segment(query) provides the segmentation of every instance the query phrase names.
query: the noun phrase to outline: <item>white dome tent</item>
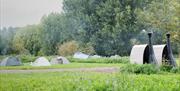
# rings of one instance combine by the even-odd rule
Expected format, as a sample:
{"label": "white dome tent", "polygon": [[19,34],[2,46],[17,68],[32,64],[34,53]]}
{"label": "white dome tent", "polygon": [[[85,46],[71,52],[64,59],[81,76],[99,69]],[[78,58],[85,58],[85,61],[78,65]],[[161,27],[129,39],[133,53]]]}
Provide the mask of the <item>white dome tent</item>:
{"label": "white dome tent", "polygon": [[89,58],[89,55],[85,54],[81,52],[76,52],[73,57],[74,58],[85,59]]}
{"label": "white dome tent", "polygon": [[38,58],[30,65],[35,66],[50,66],[51,65],[49,61],[47,61],[49,60],[44,57],[40,57]]}

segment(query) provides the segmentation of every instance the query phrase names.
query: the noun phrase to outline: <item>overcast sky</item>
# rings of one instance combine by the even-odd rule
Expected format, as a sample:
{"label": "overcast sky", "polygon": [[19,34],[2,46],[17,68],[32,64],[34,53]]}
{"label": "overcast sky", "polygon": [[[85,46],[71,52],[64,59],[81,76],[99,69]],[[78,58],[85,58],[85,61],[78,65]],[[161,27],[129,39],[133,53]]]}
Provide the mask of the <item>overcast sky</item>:
{"label": "overcast sky", "polygon": [[21,27],[30,24],[38,24],[40,20],[43,15],[46,15],[52,12],[62,12],[62,1],[64,0],[0,0],[0,24],[1,28],[3,27],[7,27],[11,26],[16,27]]}

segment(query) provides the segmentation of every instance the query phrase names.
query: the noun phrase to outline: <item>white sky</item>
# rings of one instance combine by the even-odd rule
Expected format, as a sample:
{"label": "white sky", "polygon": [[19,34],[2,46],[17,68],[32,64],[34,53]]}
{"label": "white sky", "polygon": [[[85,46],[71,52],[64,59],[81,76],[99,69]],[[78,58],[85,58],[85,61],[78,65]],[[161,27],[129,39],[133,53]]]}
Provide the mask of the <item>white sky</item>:
{"label": "white sky", "polygon": [[45,15],[46,15],[52,12],[62,12],[62,4],[63,0],[0,0],[0,27],[10,27],[8,26],[17,27],[21,27],[30,24],[37,24],[39,23],[42,16]]}

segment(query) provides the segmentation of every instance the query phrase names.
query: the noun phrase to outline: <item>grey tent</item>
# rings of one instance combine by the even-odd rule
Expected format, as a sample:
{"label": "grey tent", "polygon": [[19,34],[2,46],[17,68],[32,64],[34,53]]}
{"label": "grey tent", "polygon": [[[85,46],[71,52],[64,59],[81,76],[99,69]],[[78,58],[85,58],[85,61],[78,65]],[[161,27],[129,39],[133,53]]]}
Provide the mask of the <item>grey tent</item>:
{"label": "grey tent", "polygon": [[58,56],[60,57],[56,57],[54,58],[49,62],[52,64],[69,64],[70,63],[68,59],[64,57]]}
{"label": "grey tent", "polygon": [[1,63],[0,62],[0,66],[18,66],[22,64],[22,62],[16,57],[8,57],[4,59],[3,59]]}

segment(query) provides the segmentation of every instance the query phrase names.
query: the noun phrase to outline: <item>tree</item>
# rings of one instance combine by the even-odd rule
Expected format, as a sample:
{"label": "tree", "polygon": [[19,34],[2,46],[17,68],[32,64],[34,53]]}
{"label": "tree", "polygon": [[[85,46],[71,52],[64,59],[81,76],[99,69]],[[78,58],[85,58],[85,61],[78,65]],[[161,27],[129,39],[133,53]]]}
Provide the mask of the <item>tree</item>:
{"label": "tree", "polygon": [[26,54],[24,53],[29,54],[38,55],[39,50],[40,52],[41,46],[41,35],[42,29],[41,25],[28,25],[28,26],[20,28],[16,33],[13,41],[13,46],[16,52],[17,53],[22,54]]}
{"label": "tree", "polygon": [[9,27],[8,28],[4,28],[0,30],[0,54],[4,55],[11,54],[13,50],[12,47],[12,41],[15,33],[17,29],[18,28]]}
{"label": "tree", "polygon": [[95,49],[96,53],[100,55],[108,56],[116,54],[123,55],[128,55],[130,51],[132,45],[130,41],[134,36],[135,35],[139,32],[140,28],[137,22],[135,10],[138,8],[142,8],[144,6],[148,3],[152,1],[153,0],[143,0],[145,1],[140,0],[134,1],[136,0],[65,0],[64,3],[64,8],[65,14],[70,15],[68,16],[73,17],[78,24],[77,33],[81,36],[79,40],[77,41],[80,41],[85,44],[87,43],[92,44]]}
{"label": "tree", "polygon": [[[180,5],[179,0],[158,0],[160,1],[154,0],[153,2],[146,7],[142,9],[137,10],[138,20],[140,23],[144,24],[144,25],[148,30],[148,28],[152,28],[156,29],[155,32],[160,30],[165,37],[165,33],[170,32],[172,35],[173,48],[175,53],[177,53],[178,52],[177,47],[180,51],[180,32],[179,23],[180,19],[179,17],[180,9]],[[165,42],[165,38],[164,36],[164,40]]]}
{"label": "tree", "polygon": [[74,31],[70,29],[72,29],[71,24],[73,23],[70,23],[69,19],[64,16],[64,14],[53,13],[47,16],[44,16],[42,19],[42,23],[43,29],[42,33],[43,37],[42,35],[43,40],[42,43],[43,41],[42,45],[43,49],[42,50],[44,54],[49,55],[53,55],[57,54],[58,50],[58,45],[63,43],[64,42],[68,41],[72,39],[74,33],[73,33]]}

